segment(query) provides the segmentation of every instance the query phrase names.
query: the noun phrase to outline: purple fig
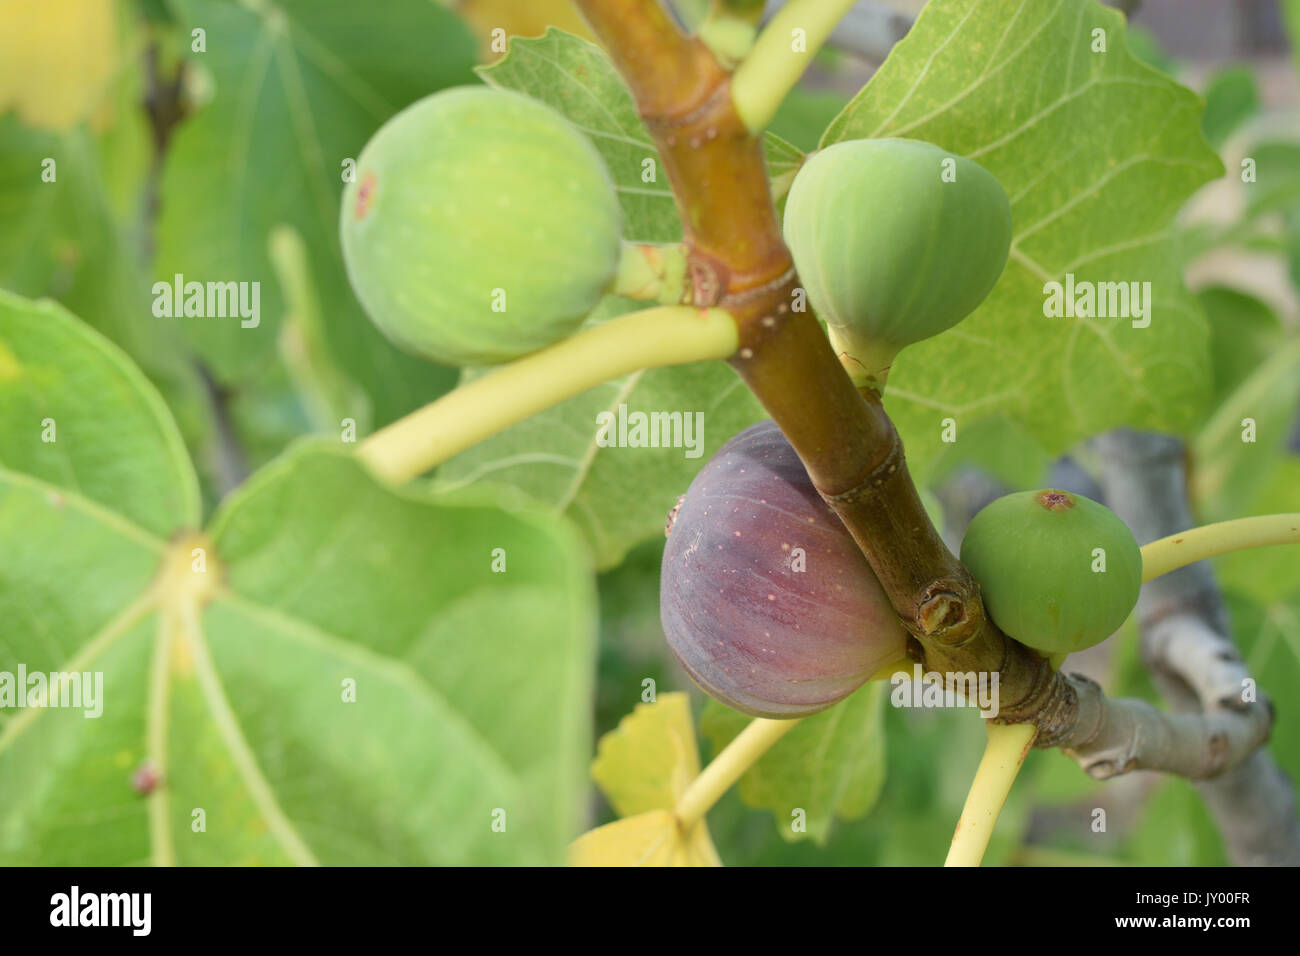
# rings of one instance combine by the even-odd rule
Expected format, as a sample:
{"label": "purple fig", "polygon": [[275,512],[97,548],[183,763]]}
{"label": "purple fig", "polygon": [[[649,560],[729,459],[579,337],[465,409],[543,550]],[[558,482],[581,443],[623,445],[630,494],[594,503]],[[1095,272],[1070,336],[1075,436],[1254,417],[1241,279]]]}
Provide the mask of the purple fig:
{"label": "purple fig", "polygon": [[818,712],[850,694],[881,668],[903,657],[907,634],[854,540],[816,491],[796,453],[772,421],[752,426],[729,440],[701,470],[671,517],[661,574],[661,619],[670,648],[691,678],[705,691],[733,709],[761,717],[794,718]]}

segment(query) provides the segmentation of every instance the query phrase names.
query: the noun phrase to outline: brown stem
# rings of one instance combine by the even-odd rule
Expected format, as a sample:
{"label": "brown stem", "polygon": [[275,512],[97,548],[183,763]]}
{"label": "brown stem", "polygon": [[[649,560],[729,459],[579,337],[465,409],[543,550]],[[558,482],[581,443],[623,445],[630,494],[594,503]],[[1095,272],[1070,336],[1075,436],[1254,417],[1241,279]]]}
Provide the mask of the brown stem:
{"label": "brown stem", "polygon": [[854,386],[811,313],[794,310],[799,283],[772,204],[760,138],[749,133],[735,111],[730,94],[730,76],[699,41],[681,34],[656,0],[574,0],[628,84],[668,173],[682,220],[696,305],[725,307],[736,319],[741,334],[731,363],[793,445],[817,487],[861,547],[905,626],[916,636],[912,655],[929,669],[942,672],[1001,671],[1002,719],[1029,720],[1057,709],[1067,690],[1043,657],[1005,637],[986,617],[977,585],[942,540],[925,511],[906,467],[901,440],[875,392],[863,395]]}
{"label": "brown stem", "polygon": [[[575,0],[629,85],[670,178],[682,220],[695,304],[725,308],[737,320],[739,347],[730,362],[791,442],[816,486],[861,547],[905,627],[912,633],[907,654],[928,670],[944,674],[999,673],[999,722],[1035,724],[1037,747],[1067,746],[1095,775],[1148,766],[1200,778],[1217,774],[1231,786],[1241,774],[1228,768],[1262,761],[1256,748],[1267,736],[1269,716],[1256,707],[1247,714],[1225,711],[1199,716],[1165,715],[1138,701],[1107,701],[1094,684],[1063,678],[1043,656],[1004,635],[987,617],[977,584],[941,539],[925,511],[907,469],[902,443],[876,392],[856,389],[811,313],[795,310],[798,281],[771,202],[760,139],[747,133],[732,104],[729,77],[700,42],[682,35],[656,0]],[[1277,789],[1270,811],[1293,806]]]}

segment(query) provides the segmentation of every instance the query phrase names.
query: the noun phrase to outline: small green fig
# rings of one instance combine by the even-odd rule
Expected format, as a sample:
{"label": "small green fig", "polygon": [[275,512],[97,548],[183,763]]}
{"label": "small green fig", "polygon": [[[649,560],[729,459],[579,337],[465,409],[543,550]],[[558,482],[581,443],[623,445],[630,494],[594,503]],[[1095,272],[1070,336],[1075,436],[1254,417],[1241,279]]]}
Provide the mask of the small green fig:
{"label": "small green fig", "polygon": [[670,648],[687,673],[703,690],[733,709],[761,717],[794,718],[820,711],[851,693],[880,669],[903,658],[907,635],[871,569],[844,525],[818,494],[798,456],[774,423],[766,420],[729,439],[698,474],[671,517],[661,573],[661,619]]}
{"label": "small green fig", "polygon": [[1138,543],[1125,523],[1106,507],[1084,496],[1051,489],[1006,495],[983,508],[970,523],[961,546],[961,559],[980,584],[985,605],[993,622],[1015,640],[1049,654],[1074,652],[1098,644],[1120,628],[1137,603],[1142,577],[1142,558]]}
{"label": "small green fig", "polygon": [[344,189],[340,226],[343,254],[350,282],[371,319],[390,340],[409,351],[440,363],[463,365],[500,363],[538,349],[572,333],[613,283],[621,251],[621,213],[611,180],[600,156],[582,134],[548,106],[521,95],[484,87],[459,87],[430,95],[394,116],[377,131],[358,157],[355,180]]}
{"label": "small green fig", "polygon": [[784,233],[804,288],[817,315],[826,322],[835,345],[850,357],[863,378],[882,382],[895,356],[903,347],[947,330],[973,311],[987,296],[1001,275],[1009,253],[1012,221],[1008,197],[996,178],[979,164],[928,143],[904,139],[861,139],[839,142],[813,154],[795,176],[784,211]]}

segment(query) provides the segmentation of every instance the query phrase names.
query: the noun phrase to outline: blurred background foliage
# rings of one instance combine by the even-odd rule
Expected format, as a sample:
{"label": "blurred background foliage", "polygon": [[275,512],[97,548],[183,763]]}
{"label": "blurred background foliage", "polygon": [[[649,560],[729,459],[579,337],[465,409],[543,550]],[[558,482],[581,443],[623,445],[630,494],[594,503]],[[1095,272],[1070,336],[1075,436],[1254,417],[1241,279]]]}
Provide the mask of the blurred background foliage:
{"label": "blurred background foliage", "polygon": [[[228,3],[221,0],[44,0],[34,21],[27,0],[0,0],[0,285],[25,295],[54,297],[125,348],[163,392],[200,467],[208,507],[293,439],[350,416],[377,428],[454,386],[458,373],[404,357],[371,331],[342,279],[336,234],[338,156],[353,156],[389,114],[434,89],[475,80],[471,68],[500,58],[493,31],[534,37],[552,25],[589,37],[567,0],[402,0],[360,8],[340,0]],[[1291,40],[1300,30],[1300,0],[1148,0],[1118,4],[1132,15],[1128,45],[1149,63],[1205,96],[1204,132],[1229,171],[1190,202],[1179,222],[1186,276],[1211,320],[1215,379],[1213,409],[1190,445],[1195,510],[1203,520],[1300,509],[1300,88]],[[738,864],[931,864],[943,858],[982,745],[981,723],[970,712],[902,710],[885,706],[887,776],[876,807],[860,819],[835,823],[826,842],[786,839],[788,825],[744,804],[735,788],[711,814],[709,825],[724,862]],[[1099,786],[1059,753],[1034,751],[998,828],[987,862],[1086,865],[1225,863],[1216,830],[1193,787],[1179,780],[1138,773]],[[1226,557],[1218,564],[1238,642],[1279,714],[1270,749],[1294,779],[1300,773],[1300,562],[1261,552]],[[611,731],[641,698],[648,677],[660,692],[687,690],[701,715],[704,701],[667,654],[657,616],[661,540],[647,540],[600,577],[601,625],[596,733]],[[1086,444],[1055,462],[1013,424],[993,419],[974,427],[919,476],[943,505],[946,535],[955,547],[971,514],[997,494],[1052,482],[1098,497],[1094,458]],[[861,2],[776,117],[772,131],[806,152],[907,31],[923,0]],[[216,336],[155,320],[150,310],[150,284],[175,270],[261,280],[264,334],[234,355]],[[1136,656],[1136,635],[1123,632],[1071,666],[1098,679],[1111,692],[1157,698]],[[410,42],[380,49],[354,43],[358,15],[397,25]],[[1286,438],[1242,457],[1239,428],[1247,415]],[[32,175],[45,157],[58,157],[58,196]],[[678,13],[689,24],[704,14],[707,0],[679,0]],[[592,824],[612,820],[612,811],[593,788]],[[362,95],[338,80],[350,73],[366,78]],[[1090,828],[1097,807],[1108,811],[1105,834]],[[1245,184],[1239,171],[1253,162],[1258,182]]]}

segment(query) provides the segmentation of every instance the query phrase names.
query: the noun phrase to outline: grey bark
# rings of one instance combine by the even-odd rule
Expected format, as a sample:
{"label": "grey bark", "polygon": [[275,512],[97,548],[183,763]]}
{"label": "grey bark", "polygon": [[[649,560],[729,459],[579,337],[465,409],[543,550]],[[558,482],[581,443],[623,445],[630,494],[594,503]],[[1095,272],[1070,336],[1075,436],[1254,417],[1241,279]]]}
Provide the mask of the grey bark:
{"label": "grey bark", "polygon": [[[1294,787],[1263,746],[1254,746],[1247,756],[1234,760],[1230,752],[1248,744],[1253,735],[1266,737],[1273,713],[1263,696],[1255,703],[1242,700],[1242,682],[1250,676],[1231,638],[1227,614],[1209,563],[1201,562],[1146,583],[1137,610],[1141,639],[1141,656],[1174,713],[1168,719],[1169,727],[1196,728],[1203,734],[1203,749],[1192,758],[1211,769],[1218,759],[1229,769],[1195,782],[1218,824],[1231,860],[1238,865],[1300,865],[1300,821],[1297,817]],[[1110,507],[1124,519],[1142,544],[1195,526],[1186,488],[1183,445],[1176,438],[1122,429],[1100,437],[1095,443],[1102,459],[1102,481]]]}

